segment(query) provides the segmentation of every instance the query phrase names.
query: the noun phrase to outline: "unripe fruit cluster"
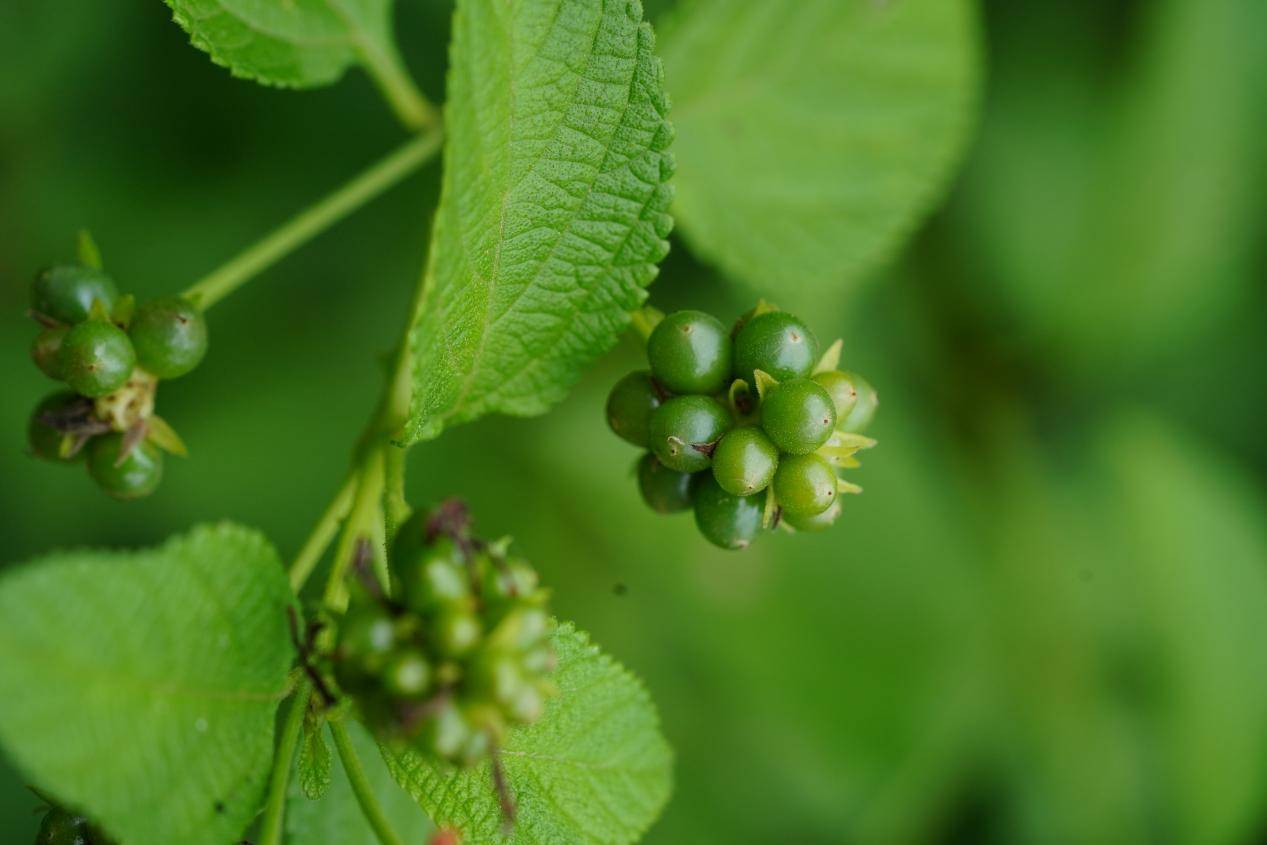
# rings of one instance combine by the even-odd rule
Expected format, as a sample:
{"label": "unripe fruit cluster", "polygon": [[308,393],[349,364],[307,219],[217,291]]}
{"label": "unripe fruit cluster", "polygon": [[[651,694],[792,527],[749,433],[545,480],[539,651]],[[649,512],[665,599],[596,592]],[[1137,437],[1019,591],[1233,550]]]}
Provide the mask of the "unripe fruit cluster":
{"label": "unripe fruit cluster", "polygon": [[355,594],[339,627],[333,662],[338,686],[356,700],[369,724],[385,739],[409,742],[423,752],[461,765],[473,764],[501,745],[510,727],[535,722],[555,688],[549,679],[557,661],[548,640],[553,624],[547,610],[548,592],[539,587],[536,571],[525,561],[508,554],[508,540],[488,544],[471,536],[465,507],[452,499],[431,512],[418,512],[400,527],[389,552],[393,597],[371,596],[365,589]]}
{"label": "unripe fruit cluster", "polygon": [[762,529],[781,525],[795,530],[816,531],[830,526],[840,514],[839,492],[859,492],[859,488],[840,479],[837,471],[858,466],[854,453],[875,443],[860,433],[869,424],[878,404],[875,391],[860,375],[839,370],[840,341],[821,355],[815,335],[802,320],[762,302],[729,329],[705,312],[685,310],[662,317],[646,341],[650,370],[632,372],[617,382],[607,400],[607,420],[615,434],[647,451],[638,464],[638,479],[644,501],[661,514],[693,509],[698,528],[710,542],[727,549],[745,549]]}
{"label": "unripe fruit cluster", "polygon": [[42,327],[31,348],[32,359],[42,372],[70,388],[49,394],[36,407],[28,427],[29,448],[35,456],[52,461],[75,462],[85,458],[89,474],[104,491],[119,499],[136,499],[153,493],[162,479],[163,451],[184,452],[176,433],[152,413],[157,382],[185,375],[200,363],[207,349],[207,326],[201,311],[181,297],[162,297],[137,305],[130,295],[120,296],[113,280],[98,268],[82,265],[62,265],[39,273],[31,287],[31,315]]}

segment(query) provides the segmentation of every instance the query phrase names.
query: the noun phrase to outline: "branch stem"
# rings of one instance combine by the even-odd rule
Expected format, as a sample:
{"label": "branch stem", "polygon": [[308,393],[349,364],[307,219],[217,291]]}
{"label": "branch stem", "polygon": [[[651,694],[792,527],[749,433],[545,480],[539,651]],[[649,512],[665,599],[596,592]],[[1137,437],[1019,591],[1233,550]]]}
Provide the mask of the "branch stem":
{"label": "branch stem", "polygon": [[283,838],[283,825],[287,791],[292,763],[312,690],[310,682],[305,678],[299,682],[279,738],[270,777],[263,819],[261,823],[259,845],[280,845]]}
{"label": "branch stem", "polygon": [[375,567],[381,578],[385,567],[385,550],[378,540],[384,536],[382,503],[385,481],[383,449],[389,445],[375,443],[362,450],[354,471],[356,484],[353,502],[337,546],[334,561],[325,588],[323,602],[330,610],[343,611],[347,602],[347,593],[344,576],[356,553],[357,541],[363,538],[372,541]]}
{"label": "branch stem", "polygon": [[373,830],[381,845],[403,845],[403,841],[393,829],[376,796],[345,726],[342,722],[332,721],[329,726],[339,756],[363,815]]}
{"label": "branch stem", "polygon": [[362,48],[361,55],[366,71],[400,122],[409,130],[417,132],[438,123],[439,115],[437,108],[427,99],[407,71],[398,53],[393,50],[389,53]]}
{"label": "branch stem", "polygon": [[329,504],[294,560],[289,570],[289,577],[292,588],[297,595],[301,590],[313,570],[338,533],[339,524],[345,519],[351,507],[356,488],[357,478],[350,473],[333,500]]}
{"label": "branch stem", "polygon": [[408,141],[339,188],[264,237],[188,288],[183,295],[205,310],[220,301],[238,288],[348,215],[416,171],[440,150],[442,134],[438,127]]}

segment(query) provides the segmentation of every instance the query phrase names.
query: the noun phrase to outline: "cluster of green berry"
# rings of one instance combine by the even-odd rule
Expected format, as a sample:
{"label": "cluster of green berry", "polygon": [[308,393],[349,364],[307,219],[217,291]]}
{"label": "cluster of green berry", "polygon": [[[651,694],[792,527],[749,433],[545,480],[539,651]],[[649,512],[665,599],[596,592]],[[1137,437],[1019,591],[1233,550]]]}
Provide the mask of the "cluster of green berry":
{"label": "cluster of green berry", "polygon": [[153,410],[158,381],[183,376],[197,366],[207,350],[207,326],[201,311],[181,297],[162,297],[137,305],[132,295],[120,296],[113,280],[93,264],[61,265],[39,273],[31,287],[31,315],[42,327],[32,346],[31,357],[42,372],[70,388],[49,394],[38,404],[28,425],[29,447],[36,457],[70,463],[85,458],[90,475],[105,492],[121,500],[147,496],[157,488],[162,476],[163,450],[184,455],[184,446],[173,430]]}
{"label": "cluster of green berry", "polygon": [[510,727],[535,722],[554,688],[549,679],[557,661],[548,640],[553,624],[546,609],[548,592],[539,587],[536,571],[524,560],[508,555],[508,538],[489,544],[471,536],[466,507],[451,499],[429,513],[419,511],[401,526],[390,549],[391,598],[376,589],[373,577],[364,578],[340,624],[333,656],[335,677],[341,689],[356,701],[367,721],[383,737],[409,742],[424,752],[458,764],[473,764],[501,745]]}
{"label": "cluster of green berry", "polygon": [[762,529],[780,525],[794,530],[817,531],[832,525],[841,512],[837,493],[861,491],[838,477],[838,470],[858,466],[854,453],[875,443],[859,433],[870,423],[878,403],[874,389],[858,375],[838,370],[841,342],[837,341],[820,358],[817,340],[802,320],[762,302],[728,330],[714,316],[695,310],[679,311],[659,319],[647,339],[649,370],[630,373],[615,384],[606,404],[607,421],[615,433],[633,445],[648,449],[636,470],[643,498],[652,509],[666,514],[693,508],[698,529],[710,542],[727,549],[745,549]]}
{"label": "cluster of green berry", "polygon": [[112,841],[85,818],[71,813],[54,805],[48,810],[43,818],[34,845],[112,845]]}

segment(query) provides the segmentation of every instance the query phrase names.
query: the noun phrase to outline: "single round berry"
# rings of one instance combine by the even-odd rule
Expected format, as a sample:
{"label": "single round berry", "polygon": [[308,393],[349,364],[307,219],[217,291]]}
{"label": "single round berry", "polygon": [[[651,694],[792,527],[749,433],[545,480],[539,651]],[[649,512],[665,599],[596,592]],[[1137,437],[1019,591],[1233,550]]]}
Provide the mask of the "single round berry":
{"label": "single round berry", "polygon": [[650,372],[638,371],[627,375],[617,382],[608,397],[606,408],[607,419],[612,431],[631,444],[645,448],[648,443],[648,427],[652,412],[658,408],[662,401],[659,393],[652,382]]}
{"label": "single round berry", "polygon": [[825,459],[815,454],[784,456],[774,477],[773,488],[776,500],[786,515],[793,516],[811,516],[825,512],[836,500],[838,485],[837,477],[833,469]]}
{"label": "single round berry", "polygon": [[35,339],[31,347],[30,354],[33,361],[44,374],[57,381],[64,380],[59,358],[61,347],[64,339],[69,330],[67,326],[56,326],[42,330]]}
{"label": "single round berry", "polygon": [[[407,606],[415,612],[424,613],[464,600],[470,595],[470,581],[463,560],[462,552],[451,538],[442,535],[430,546],[416,553],[411,561],[395,566],[404,600]],[[402,545],[398,542],[397,551]]]}
{"label": "single round berry", "polygon": [[478,645],[483,632],[479,616],[463,607],[445,607],[436,617],[431,627],[430,634],[437,650],[442,656],[456,658],[467,655]]}
{"label": "single round berry", "polygon": [[638,483],[644,502],[654,511],[665,514],[683,511],[691,508],[691,474],[671,469],[660,462],[654,454],[647,453],[640,459],[638,467]]}
{"label": "single round berry", "polygon": [[660,461],[668,467],[683,472],[696,472],[710,467],[712,448],[732,424],[729,410],[715,399],[705,396],[681,396],[670,399],[653,413],[650,425],[650,446]]}
{"label": "single round berry", "polygon": [[109,394],[123,386],[131,374],[136,363],[135,351],[126,333],[113,324],[104,321],[90,320],[73,327],[63,339],[59,355],[59,366],[64,379],[71,388],[82,395],[95,398]]}
{"label": "single round berry", "polygon": [[771,482],[779,462],[779,450],[770,439],[760,428],[751,426],[731,430],[720,440],[712,457],[712,468],[714,477],[722,489],[734,495],[745,496],[760,492]]}
{"label": "single round berry", "polygon": [[838,421],[844,421],[856,405],[858,398],[858,392],[853,379],[845,373],[835,370],[814,374],[812,379],[824,387],[832,398]]}
{"label": "single round berry", "polygon": [[208,336],[206,321],[201,311],[186,299],[176,296],[168,296],[148,301],[137,308],[128,327],[128,333],[135,349],[137,361],[143,368],[162,379],[173,379],[189,373],[201,362],[207,350]]}
{"label": "single round berry", "polygon": [[782,517],[791,527],[804,532],[821,532],[831,527],[839,517],[842,511],[839,498],[833,504],[821,513],[812,515],[797,515],[784,512]]}
{"label": "single round berry", "polygon": [[833,433],[837,421],[834,403],[831,396],[820,383],[807,378],[795,378],[779,384],[767,391],[761,406],[762,428],[781,451],[796,455],[811,453],[823,445]]}
{"label": "single round berry", "polygon": [[383,685],[389,694],[398,698],[418,698],[424,695],[431,686],[432,668],[426,657],[418,648],[405,648],[394,653],[389,657],[383,670],[382,679]]}
{"label": "single round berry", "polygon": [[694,493],[694,510],[697,527],[706,539],[723,549],[736,550],[746,548],[760,531],[763,515],[765,497],[761,495],[737,496],[724,491],[710,474],[700,474]]}
{"label": "single round berry", "polygon": [[472,729],[454,703],[450,701],[444,704],[437,713],[423,724],[420,740],[420,744],[434,755],[451,760],[457,758],[472,735]]}
{"label": "single round berry", "polygon": [[33,310],[66,324],[74,324],[86,320],[91,314],[94,301],[99,302],[108,314],[113,308],[118,298],[117,287],[111,278],[99,270],[79,265],[64,265],[45,270],[38,275],[32,285],[31,304]]}
{"label": "single round berry", "polygon": [[70,813],[60,808],[54,807],[45,814],[37,834],[36,845],[93,845],[89,823],[84,818]]}
{"label": "single round berry", "polygon": [[723,325],[713,316],[700,311],[685,310],[666,315],[653,330],[647,342],[647,352],[653,376],[670,392],[682,394],[709,394],[721,391],[730,377],[732,361],[732,342]]}
{"label": "single round berry", "polygon": [[163,468],[163,455],[155,446],[144,440],[136,444],[123,456],[124,438],[121,433],[111,433],[95,438],[89,446],[88,467],[89,473],[102,489],[114,498],[125,500],[141,498],[152,494],[161,481]]}
{"label": "single round berry", "polygon": [[83,449],[71,458],[63,457],[62,447],[67,435],[49,422],[49,416],[63,414],[74,406],[83,405],[87,401],[69,391],[59,391],[44,398],[37,406],[32,415],[28,425],[28,444],[33,455],[42,459],[54,461],[73,461],[82,459],[84,455]]}
{"label": "single round berry", "polygon": [[855,373],[845,373],[853,382],[856,388],[858,396],[856,403],[841,425],[842,430],[853,433],[861,433],[869,426],[879,405],[878,395],[874,387],[867,381]]}
{"label": "single round berry", "polygon": [[796,317],[781,311],[772,311],[757,315],[746,321],[734,340],[734,375],[745,380],[750,386],[755,384],[754,371],[759,369],[780,381],[809,375],[818,358],[818,343],[810,329]]}

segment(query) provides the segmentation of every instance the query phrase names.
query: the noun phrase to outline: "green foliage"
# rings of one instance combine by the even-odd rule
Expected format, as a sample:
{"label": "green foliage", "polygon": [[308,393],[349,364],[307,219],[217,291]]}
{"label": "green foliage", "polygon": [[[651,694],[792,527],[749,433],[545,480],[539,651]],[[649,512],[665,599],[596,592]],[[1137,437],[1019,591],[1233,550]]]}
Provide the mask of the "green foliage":
{"label": "green foliage", "polygon": [[[287,842],[293,845],[381,845],[361,812],[341,761],[335,761],[329,775],[329,788],[320,800],[309,800],[303,786],[293,782],[289,791],[285,825]],[[393,828],[405,843],[421,845],[432,830],[431,824],[412,798],[395,783],[368,731],[355,722],[347,721],[346,726],[372,789]],[[326,729],[323,724],[320,730],[323,746]],[[297,771],[302,781],[302,767]]]}
{"label": "green foliage", "polygon": [[[659,814],[668,797],[671,777],[671,752],[660,732],[656,711],[640,682],[569,624],[560,624],[552,641],[560,662],[555,678],[561,694],[549,702],[542,720],[511,733],[500,757],[518,810],[512,843],[519,845],[559,842],[621,844],[635,841]],[[464,771],[438,765],[414,753],[383,751],[394,778],[421,804],[437,825],[457,827],[469,842],[499,841],[501,815],[488,764]]]}
{"label": "green foliage", "polygon": [[164,0],[172,8],[174,20],[189,34],[193,45],[208,53],[214,62],[229,69],[233,75],[269,85],[293,88],[316,87],[336,82],[349,66],[358,63],[398,66],[400,62],[392,36],[392,0],[176,0]]}
{"label": "green foliage", "polygon": [[285,610],[291,594],[274,549],[256,532],[226,524],[197,528],[154,549],[129,552],[60,551],[7,574],[0,582],[0,664],[0,740],[33,782],[80,810],[122,841],[219,845],[236,839],[257,811],[271,758],[275,711],[284,691],[291,656]]}
{"label": "green foliage", "polygon": [[325,738],[325,719],[310,710],[304,721],[303,732],[296,763],[299,784],[305,796],[310,800],[315,801],[323,797],[329,788],[332,780],[332,756]]}
{"label": "green foliage", "polygon": [[667,250],[670,158],[666,150],[671,139],[659,61],[652,53],[653,37],[637,2],[551,2],[507,4],[484,0],[461,0],[455,16],[450,62],[443,185],[420,306],[412,334],[414,389],[407,440],[434,438],[444,427],[492,412],[538,415],[563,398],[584,367],[617,341]]}
{"label": "green foliage", "polygon": [[695,0],[668,17],[663,33],[663,55],[679,138],[675,148],[680,167],[674,211],[692,248],[734,277],[796,304],[850,282],[893,250],[929,208],[952,171],[970,125],[977,73],[974,9],[969,0],[906,0],[880,3],[861,0]]}

